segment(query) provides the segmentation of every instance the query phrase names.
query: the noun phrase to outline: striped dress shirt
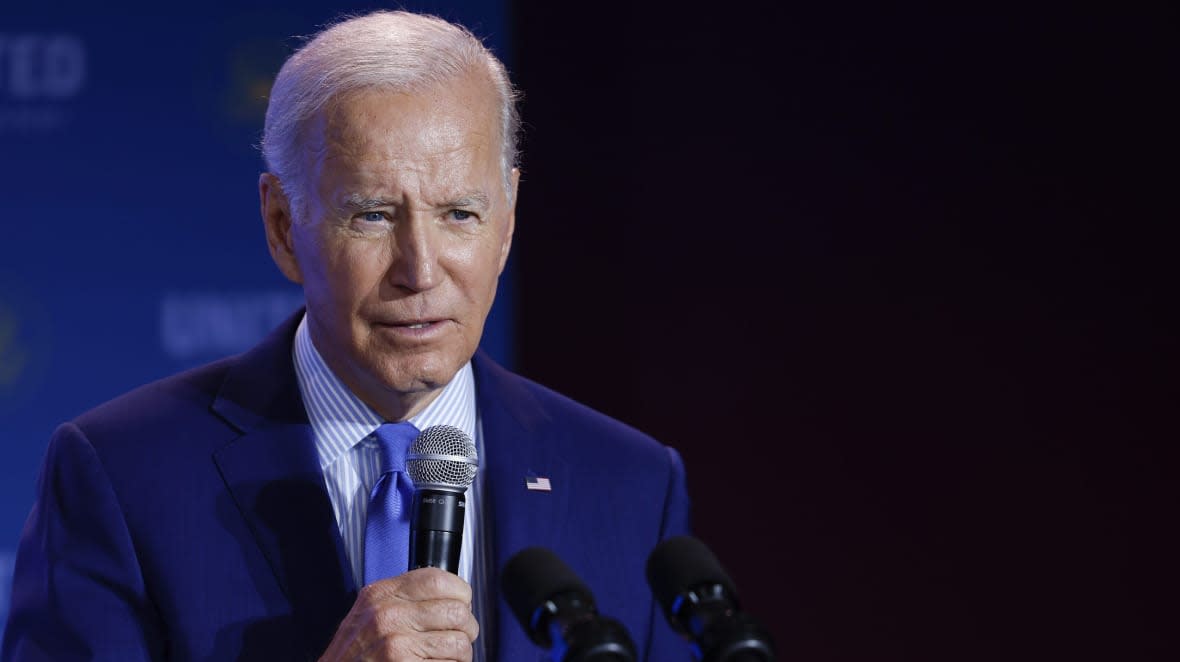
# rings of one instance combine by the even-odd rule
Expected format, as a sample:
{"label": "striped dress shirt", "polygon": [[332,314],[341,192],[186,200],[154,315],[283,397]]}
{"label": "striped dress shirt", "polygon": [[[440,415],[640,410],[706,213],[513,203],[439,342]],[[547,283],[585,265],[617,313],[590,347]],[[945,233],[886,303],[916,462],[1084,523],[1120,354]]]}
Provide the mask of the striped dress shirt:
{"label": "striped dress shirt", "polygon": [[[328,367],[312,342],[305,315],[296,332],[293,355],[297,378],[312,428],[327,489],[357,585],[362,586],[364,578],[364,536],[370,492],[381,473],[375,431],[385,420],[358,398]],[[481,466],[484,457],[472,369],[468,361],[425,409],[408,420],[420,430],[438,424],[452,425],[468,434],[475,442]],[[488,595],[484,565],[484,549],[479,511],[482,472],[477,472],[476,479],[467,494],[459,573],[473,588],[473,609],[477,620],[483,623]],[[491,627],[483,628],[475,646],[475,660],[484,661]]]}

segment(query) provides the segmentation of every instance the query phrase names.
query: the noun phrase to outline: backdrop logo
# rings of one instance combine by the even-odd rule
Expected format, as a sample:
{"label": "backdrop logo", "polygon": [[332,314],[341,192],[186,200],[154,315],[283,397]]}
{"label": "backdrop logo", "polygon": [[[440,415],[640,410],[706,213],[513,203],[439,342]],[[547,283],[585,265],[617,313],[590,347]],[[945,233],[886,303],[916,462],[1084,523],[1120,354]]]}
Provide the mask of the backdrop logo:
{"label": "backdrop logo", "polygon": [[280,42],[255,38],[236,44],[228,56],[227,71],[223,74],[227,80],[216,83],[221,92],[221,110],[226,118],[250,126],[260,126],[264,120],[269,96],[276,72],[281,67],[287,51]]}
{"label": "backdrop logo", "polygon": [[206,293],[168,294],[162,300],[160,310],[160,336],[163,350],[172,358],[186,361],[219,357],[248,349],[289,316],[303,303],[302,293],[288,291],[248,293]]}
{"label": "backdrop logo", "polygon": [[[48,370],[51,329],[48,315],[43,306],[18,290],[0,294],[0,412],[19,409],[24,403],[37,397]],[[13,281],[0,276],[0,285],[12,285]]]}
{"label": "backdrop logo", "polygon": [[16,314],[0,302],[0,389],[7,390],[14,387],[25,370],[29,362],[29,351],[19,343],[17,338],[18,326],[18,320]]}
{"label": "backdrop logo", "polygon": [[83,88],[87,73],[87,59],[83,41],[76,36],[67,34],[0,34],[0,131],[27,132],[59,128],[68,121],[68,101],[78,96]]}

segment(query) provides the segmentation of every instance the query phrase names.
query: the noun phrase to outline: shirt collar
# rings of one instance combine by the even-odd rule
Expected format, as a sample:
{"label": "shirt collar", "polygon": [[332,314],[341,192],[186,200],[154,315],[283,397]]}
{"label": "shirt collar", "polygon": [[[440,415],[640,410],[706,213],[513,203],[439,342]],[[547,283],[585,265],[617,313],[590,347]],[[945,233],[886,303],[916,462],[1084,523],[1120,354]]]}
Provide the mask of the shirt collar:
{"label": "shirt collar", "polygon": [[[316,349],[307,328],[306,312],[296,331],[293,353],[296,375],[313,431],[322,470],[352,447],[368,438],[384,421],[381,416],[361,400],[332,372]],[[468,360],[437,397],[420,412],[408,420],[420,430],[439,424],[451,425],[465,432],[471,439],[475,438],[476,414],[475,388],[471,364]]]}

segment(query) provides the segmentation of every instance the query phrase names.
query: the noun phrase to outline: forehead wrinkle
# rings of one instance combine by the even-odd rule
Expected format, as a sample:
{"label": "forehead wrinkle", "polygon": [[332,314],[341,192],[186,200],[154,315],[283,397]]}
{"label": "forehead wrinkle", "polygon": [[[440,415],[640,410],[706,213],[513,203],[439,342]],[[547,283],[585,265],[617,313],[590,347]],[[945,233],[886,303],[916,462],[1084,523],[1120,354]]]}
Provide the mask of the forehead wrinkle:
{"label": "forehead wrinkle", "polygon": [[[452,115],[446,107],[425,115],[412,109],[406,112],[407,122],[366,105],[366,99],[380,101],[383,92],[371,91],[339,98],[320,116],[320,171],[335,183],[320,179],[332,189],[322,191],[335,199],[371,205],[385,203],[421,205],[428,208],[482,205],[485,209],[496,205],[488,187],[502,188],[503,168],[494,139],[499,127],[484,112],[473,116],[460,112]],[[444,98],[448,103],[463,106],[475,105],[471,94],[458,99]],[[412,95],[403,95],[416,103],[430,103]]]}
{"label": "forehead wrinkle", "polygon": [[353,192],[344,196],[341,201],[341,206],[351,210],[360,211],[370,210],[385,207],[395,206],[399,204],[399,200],[382,197],[372,197]]}
{"label": "forehead wrinkle", "polygon": [[[337,100],[323,117],[325,138],[338,154],[337,158],[352,155],[381,155],[382,159],[395,160],[407,153],[416,156],[425,155],[430,159],[443,159],[468,150],[474,151],[477,157],[485,157],[489,151],[498,165],[498,153],[494,148],[494,135],[499,132],[491,117],[478,116],[474,118],[463,112],[451,113],[449,108],[430,108],[431,113],[424,115],[409,111],[406,116],[410,121],[397,120],[389,122],[390,117],[359,105],[366,99],[380,99],[386,94],[371,90],[366,93],[350,95]],[[417,104],[431,103],[428,99],[400,93],[392,93],[392,97],[404,97]],[[480,105],[470,100],[464,105],[476,106]]]}
{"label": "forehead wrinkle", "polygon": [[462,158],[437,160],[431,159],[424,163],[410,160],[367,158],[358,163],[344,155],[335,155],[325,161],[325,170],[335,170],[335,191],[323,191],[336,200],[341,208],[356,211],[369,210],[382,207],[400,207],[429,209],[462,208],[486,211],[496,205],[488,187],[499,187],[499,178],[490,174],[491,180],[479,174],[479,168],[472,169]]}
{"label": "forehead wrinkle", "polygon": [[491,201],[489,196],[483,191],[473,191],[449,199],[443,203],[443,206],[452,207],[464,207],[471,208],[486,209],[491,206]]}
{"label": "forehead wrinkle", "polygon": [[[363,211],[387,207],[396,207],[402,204],[402,196],[390,196],[379,193],[375,194],[367,194],[353,191],[340,196],[339,205],[344,208],[355,211]],[[437,208],[463,208],[485,210],[492,208],[492,199],[487,193],[481,190],[470,190],[459,194],[441,197],[439,202],[432,204],[426,200],[427,206]]]}

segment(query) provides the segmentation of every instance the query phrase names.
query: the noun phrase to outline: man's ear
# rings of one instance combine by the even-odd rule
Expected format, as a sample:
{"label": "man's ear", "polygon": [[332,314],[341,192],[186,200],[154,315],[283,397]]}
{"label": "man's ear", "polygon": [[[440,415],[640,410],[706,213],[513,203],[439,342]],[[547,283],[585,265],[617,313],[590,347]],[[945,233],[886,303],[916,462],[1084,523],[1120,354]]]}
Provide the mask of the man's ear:
{"label": "man's ear", "polygon": [[518,187],[520,176],[520,172],[518,168],[513,168],[510,175],[510,197],[508,201],[507,229],[502,243],[499,264],[498,274],[502,272],[505,267],[510,251],[514,231],[515,221],[515,211],[518,191]]}
{"label": "man's ear", "polygon": [[260,209],[265,228],[268,245],[272,258],[282,273],[294,283],[302,284],[302,275],[294,249],[293,226],[293,219],[289,200],[279,179],[271,173],[265,172],[259,176]]}

